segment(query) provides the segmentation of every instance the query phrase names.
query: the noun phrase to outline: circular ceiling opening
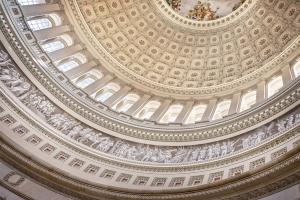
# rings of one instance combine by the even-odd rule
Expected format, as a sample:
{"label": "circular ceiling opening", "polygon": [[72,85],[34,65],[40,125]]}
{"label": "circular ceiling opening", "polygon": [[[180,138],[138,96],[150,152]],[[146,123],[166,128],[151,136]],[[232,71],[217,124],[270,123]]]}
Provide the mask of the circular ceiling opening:
{"label": "circular ceiling opening", "polygon": [[228,15],[234,11],[242,5],[246,0],[166,0],[168,4],[172,7],[173,10],[184,17],[198,21],[208,21],[217,19]]}

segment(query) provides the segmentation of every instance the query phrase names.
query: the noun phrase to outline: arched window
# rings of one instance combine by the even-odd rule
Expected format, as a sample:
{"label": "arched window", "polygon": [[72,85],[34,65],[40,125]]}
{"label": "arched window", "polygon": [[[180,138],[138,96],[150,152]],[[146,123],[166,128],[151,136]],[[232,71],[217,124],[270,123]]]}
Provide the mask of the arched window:
{"label": "arched window", "polygon": [[45,0],[18,0],[18,3],[22,5],[30,5],[41,4],[45,3]]}
{"label": "arched window", "polygon": [[66,59],[62,59],[64,60],[54,62],[57,67],[60,71],[65,72],[79,66],[81,64],[82,64],[86,63],[87,59],[86,58],[83,54],[79,53],[77,53],[73,55]]}
{"label": "arched window", "polygon": [[111,108],[115,110],[118,112],[126,112],[134,103],[138,101],[140,97],[138,95],[134,94],[129,94],[127,95],[120,101]]}
{"label": "arched window", "polygon": [[256,93],[258,93],[254,90],[255,91],[251,91],[243,95],[241,102],[240,110],[241,112],[248,109],[253,105],[256,103]]}
{"label": "arched window", "polygon": [[194,123],[201,120],[205,111],[207,107],[207,105],[203,104],[198,105],[194,106],[185,123],[188,124]]}
{"label": "arched window", "polygon": [[92,70],[83,75],[78,78],[74,79],[73,81],[75,85],[82,89],[86,87],[91,84],[97,80],[102,78],[103,74],[98,70],[96,69],[92,69]]}
{"label": "arched window", "polygon": [[227,115],[228,115],[229,109],[230,109],[231,101],[232,100],[225,100],[219,103],[218,104],[212,119],[215,120],[220,119]]}
{"label": "arched window", "polygon": [[149,101],[138,113],[136,116],[137,118],[142,119],[150,119],[150,118],[160,106],[162,104],[158,101]]}
{"label": "arched window", "polygon": [[65,46],[62,41],[52,41],[54,42],[49,42],[41,45],[41,46],[45,52],[49,53],[52,52],[56,51],[60,49],[63,49]]}
{"label": "arched window", "polygon": [[278,76],[273,78],[268,82],[267,87],[268,93],[268,97],[270,97],[279,91],[283,86],[283,81],[282,76]]}
{"label": "arched window", "polygon": [[76,62],[77,61],[71,60],[66,62],[65,62],[59,65],[58,68],[60,71],[65,72],[78,66],[80,65]]}
{"label": "arched window", "polygon": [[83,64],[87,62],[87,60],[86,56],[81,53],[77,53],[73,55],[72,58],[72,59],[77,60],[81,63],[79,64]]}
{"label": "arched window", "polygon": [[295,64],[294,63],[293,69],[295,77],[296,77],[300,76],[300,58],[298,58]]}
{"label": "arched window", "polygon": [[58,36],[57,38],[44,41],[45,42],[42,42],[41,46],[45,52],[49,53],[62,49],[67,46],[71,46],[73,44],[73,40],[71,36],[67,34],[63,34],[65,35]]}
{"label": "arched window", "polygon": [[160,121],[162,123],[170,123],[174,122],[180,113],[183,108],[183,106],[178,104],[176,105],[171,105]]}
{"label": "arched window", "polygon": [[107,100],[109,98],[119,90],[120,90],[120,86],[118,84],[114,83],[110,83],[106,85],[98,91],[93,95],[92,95],[95,99],[97,101],[103,102]]}
{"label": "arched window", "polygon": [[40,30],[52,27],[52,24],[50,20],[46,18],[38,18],[40,19],[35,19],[27,21],[28,24],[31,30],[32,29],[34,31]]}

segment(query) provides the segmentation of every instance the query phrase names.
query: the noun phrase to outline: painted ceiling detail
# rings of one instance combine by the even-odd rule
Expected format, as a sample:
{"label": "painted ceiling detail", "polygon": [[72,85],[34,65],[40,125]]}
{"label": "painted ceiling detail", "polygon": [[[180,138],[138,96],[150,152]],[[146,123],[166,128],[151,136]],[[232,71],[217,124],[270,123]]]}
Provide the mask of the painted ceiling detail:
{"label": "painted ceiling detail", "polygon": [[167,2],[175,11],[181,15],[190,19],[196,20],[199,21],[205,21],[214,20],[225,16],[236,10],[239,7],[246,1],[244,0],[167,0]]}

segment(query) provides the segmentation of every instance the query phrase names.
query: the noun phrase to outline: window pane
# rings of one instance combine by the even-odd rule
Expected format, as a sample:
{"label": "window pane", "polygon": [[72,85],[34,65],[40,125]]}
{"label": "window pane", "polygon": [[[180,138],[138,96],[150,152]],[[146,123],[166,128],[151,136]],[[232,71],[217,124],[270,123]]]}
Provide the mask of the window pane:
{"label": "window pane", "polygon": [[295,76],[296,77],[300,76],[300,57],[299,59],[293,67],[293,69]]}
{"label": "window pane", "polygon": [[120,88],[120,86],[118,84],[114,83],[109,83],[93,95],[96,101],[104,102],[105,101],[118,91]]}
{"label": "window pane", "polygon": [[150,118],[155,112],[159,107],[161,103],[157,101],[149,101],[141,110],[136,116],[137,118],[142,119],[150,119]]}
{"label": "window pane", "polygon": [[180,113],[183,108],[183,106],[181,105],[173,105],[171,106],[170,106],[168,110],[160,121],[162,123],[170,123],[174,122]]}
{"label": "window pane", "polygon": [[241,105],[240,110],[241,111],[247,110],[248,109],[253,105],[256,103],[256,91],[252,91],[250,92],[249,92],[242,97]]}
{"label": "window pane", "polygon": [[42,19],[31,20],[27,21],[28,24],[30,28],[34,31],[40,30],[52,27],[52,26],[51,22],[47,19],[46,18],[42,18]]}
{"label": "window pane", "polygon": [[58,66],[58,69],[63,72],[65,72],[69,70],[78,66],[78,63],[74,61],[70,61],[66,62]]}
{"label": "window pane", "polygon": [[226,100],[226,101],[221,102],[218,104],[214,114],[213,119],[214,120],[220,119],[227,115],[228,115],[228,114],[230,107],[231,102],[230,100]]}
{"label": "window pane", "polygon": [[97,97],[96,98],[97,101],[104,102],[105,101],[114,94],[112,91],[106,91],[106,92],[101,95],[100,95]]}
{"label": "window pane", "polygon": [[138,101],[139,97],[138,95],[134,94],[129,94],[126,96],[119,102],[113,106],[113,109],[119,112],[126,112],[134,103]]}
{"label": "window pane", "polygon": [[268,97],[270,97],[279,91],[283,86],[283,81],[281,76],[279,76],[277,77],[272,79],[268,84]]}
{"label": "window pane", "polygon": [[83,89],[84,88],[91,84],[96,80],[92,79],[94,78],[88,77],[86,78],[85,78],[77,82],[76,84],[78,87]]}
{"label": "window pane", "polygon": [[207,106],[205,105],[197,105],[196,107],[195,105],[191,112],[188,118],[185,123],[188,124],[194,123],[201,120],[205,111]]}
{"label": "window pane", "polygon": [[64,48],[64,44],[63,43],[59,41],[57,41],[48,43],[42,45],[43,50],[48,53],[53,52],[60,49]]}

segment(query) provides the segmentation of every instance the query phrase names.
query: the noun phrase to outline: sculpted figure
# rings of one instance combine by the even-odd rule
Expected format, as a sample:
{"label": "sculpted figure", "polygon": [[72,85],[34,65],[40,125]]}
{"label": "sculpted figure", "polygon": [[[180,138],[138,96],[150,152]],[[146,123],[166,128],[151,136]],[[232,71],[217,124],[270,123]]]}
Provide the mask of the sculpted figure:
{"label": "sculpted figure", "polygon": [[129,148],[129,144],[125,143],[122,144],[116,149],[115,154],[117,157],[125,158],[127,154]]}
{"label": "sculpted figure", "polygon": [[42,99],[42,97],[37,95],[36,93],[31,93],[33,94],[28,95],[28,97],[25,102],[26,105],[33,107],[37,107],[37,105],[41,103]]}
{"label": "sculpted figure", "polygon": [[159,151],[157,147],[153,148],[155,149],[152,148],[152,152],[151,156],[149,160],[153,162],[158,162],[159,158],[159,157],[158,153],[159,155]]}
{"label": "sculpted figure", "polygon": [[49,117],[48,122],[55,127],[59,129],[60,129],[60,128],[65,121],[67,121],[67,119],[65,115],[63,114],[57,113],[59,114],[55,114]]}
{"label": "sculpted figure", "polygon": [[250,145],[250,141],[249,137],[245,137],[242,139],[243,149],[247,149]]}
{"label": "sculpted figure", "polygon": [[294,124],[294,115],[292,114],[288,117],[287,121],[286,128],[289,128],[293,126]]}
{"label": "sculpted figure", "polygon": [[94,132],[89,136],[88,140],[91,142],[89,146],[93,148],[94,148],[94,146],[98,144],[100,141],[99,142],[100,136],[103,134],[99,133],[94,133]]}
{"label": "sculpted figure", "polygon": [[31,86],[30,84],[26,82],[23,82],[19,84],[20,85],[15,86],[12,88],[11,89],[12,92],[15,93],[16,96],[18,97],[22,95],[27,92],[30,88]]}
{"label": "sculpted figure", "polygon": [[281,132],[285,131],[286,127],[285,128],[286,122],[285,120],[278,120],[276,124],[278,131]]}
{"label": "sculpted figure", "polygon": [[0,50],[0,66],[3,67],[8,65],[10,61],[8,54],[2,50]]}
{"label": "sculpted figure", "polygon": [[234,145],[236,141],[229,140],[227,143],[227,152],[228,154],[234,152],[235,148],[234,150]]}
{"label": "sculpted figure", "polygon": [[73,128],[70,132],[65,133],[67,134],[65,135],[69,135],[70,138],[74,138],[78,136],[80,131],[84,128],[80,125],[78,125],[74,127]]}
{"label": "sculpted figure", "polygon": [[273,120],[268,126],[266,130],[266,137],[269,137],[275,133],[276,124]]}
{"label": "sculpted figure", "polygon": [[300,122],[300,114],[296,114],[295,117],[294,123],[297,124]]}
{"label": "sculpted figure", "polygon": [[192,162],[197,161],[197,160],[200,150],[199,148],[194,148],[194,149],[191,154],[191,155],[188,160],[190,162]]}
{"label": "sculpted figure", "polygon": [[63,131],[67,131],[74,127],[75,126],[80,124],[80,123],[72,119],[68,119],[61,125],[60,130]]}
{"label": "sculpted figure", "polygon": [[138,160],[142,160],[146,154],[146,147],[145,149],[144,145],[139,144],[137,147],[136,159]]}
{"label": "sculpted figure", "polygon": [[169,161],[172,157],[172,151],[175,151],[171,149],[167,149],[165,150],[159,149],[158,158],[157,162],[164,163],[168,163]]}
{"label": "sculpted figure", "polygon": [[208,148],[209,147],[205,146],[201,148],[199,152],[198,159],[197,158],[198,161],[207,159],[207,152]]}
{"label": "sculpted figure", "polygon": [[1,68],[0,73],[0,80],[4,82],[5,82],[5,83],[8,87],[12,86],[10,85],[16,81],[19,81],[20,75],[15,69],[11,68]]}
{"label": "sculpted figure", "polygon": [[12,68],[3,68],[5,69],[1,69],[0,78],[1,81],[5,82],[5,83],[13,93],[15,93],[16,96],[20,96],[22,95],[30,89],[31,85],[22,77],[21,77],[19,72]]}
{"label": "sculpted figure", "polygon": [[220,147],[221,155],[221,156],[225,156],[228,152],[228,144],[225,142],[224,141]]}
{"label": "sculpted figure", "polygon": [[212,146],[212,156],[213,158],[218,157],[219,157],[221,149],[220,150],[220,145],[221,144],[217,143],[213,145]]}
{"label": "sculpted figure", "polygon": [[181,148],[179,148],[177,152],[175,154],[173,158],[171,159],[170,160],[171,163],[178,163],[182,162],[187,153],[187,149]]}
{"label": "sculpted figure", "polygon": [[257,133],[256,142],[255,140],[255,145],[259,144],[260,143],[264,140],[266,135],[264,131],[262,129],[258,129],[256,135]]}
{"label": "sculpted figure", "polygon": [[16,75],[9,80],[7,80],[6,85],[10,88],[14,88],[21,84],[26,82],[26,80],[22,77],[20,75],[17,71],[16,74]]}
{"label": "sculpted figure", "polygon": [[206,159],[211,159],[213,155],[213,150],[211,145],[209,145],[207,150],[207,154]]}
{"label": "sculpted figure", "polygon": [[127,156],[128,159],[136,160],[136,156],[137,150],[135,146],[134,145],[128,149]]}
{"label": "sculpted figure", "polygon": [[255,146],[255,143],[257,139],[257,134],[253,133],[251,133],[248,137],[249,141],[249,145],[250,147]]}
{"label": "sculpted figure", "polygon": [[80,131],[76,140],[79,142],[83,142],[83,141],[87,140],[87,138],[92,134],[89,134],[93,131],[92,130],[91,128],[84,128],[84,129]]}
{"label": "sculpted figure", "polygon": [[114,142],[108,137],[103,137],[99,139],[99,142],[97,146],[96,145],[96,149],[101,151],[103,152],[107,152],[114,144]]}
{"label": "sculpted figure", "polygon": [[55,108],[53,104],[47,100],[44,100],[44,102],[43,100],[39,106],[39,109],[38,110],[45,115],[48,116],[54,112],[55,110]]}
{"label": "sculpted figure", "polygon": [[145,151],[145,153],[142,159],[140,160],[143,161],[149,161],[152,156],[153,153],[151,148],[148,146],[150,145],[148,145]]}
{"label": "sculpted figure", "polygon": [[11,68],[6,71],[8,73],[3,74],[0,78],[0,80],[4,81],[7,87],[11,89],[10,90],[21,84],[25,82],[25,79],[19,75],[21,74],[15,70],[16,69]]}

